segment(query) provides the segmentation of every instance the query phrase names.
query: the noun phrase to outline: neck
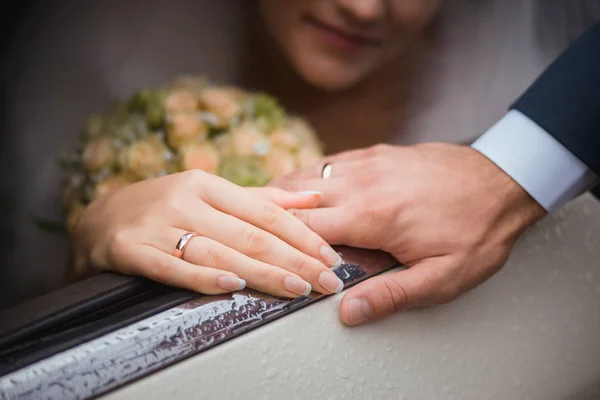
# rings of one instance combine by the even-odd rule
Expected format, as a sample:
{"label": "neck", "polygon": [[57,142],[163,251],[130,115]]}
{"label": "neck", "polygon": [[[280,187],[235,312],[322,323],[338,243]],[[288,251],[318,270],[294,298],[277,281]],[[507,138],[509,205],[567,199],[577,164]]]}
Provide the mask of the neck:
{"label": "neck", "polygon": [[250,89],[265,91],[275,96],[291,113],[303,116],[313,124],[325,144],[327,153],[332,153],[382,142],[388,142],[402,130],[408,118],[407,105],[412,96],[412,86],[417,71],[414,67],[418,52],[411,48],[396,59],[392,59],[357,85],[344,91],[330,92],[311,86],[299,77],[281,53],[272,49],[278,48],[255,17],[252,26],[248,62],[244,78],[245,85]]}

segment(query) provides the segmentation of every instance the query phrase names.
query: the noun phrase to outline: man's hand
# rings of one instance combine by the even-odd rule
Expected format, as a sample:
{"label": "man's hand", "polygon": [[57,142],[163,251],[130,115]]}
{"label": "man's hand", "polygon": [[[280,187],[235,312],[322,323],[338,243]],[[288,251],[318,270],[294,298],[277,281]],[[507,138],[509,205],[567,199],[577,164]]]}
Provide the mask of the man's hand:
{"label": "man's hand", "polygon": [[400,272],[374,277],[349,290],[341,302],[341,318],[347,324],[353,325],[373,321],[408,308],[447,303],[492,276],[505,262],[515,241],[525,229],[545,214],[545,210],[514,181],[487,158],[469,147],[446,144],[424,144],[410,147],[383,145],[337,154],[323,161],[332,164],[331,177],[325,180],[320,177],[321,165],[300,171],[271,183],[287,190],[319,190],[323,192],[322,208],[291,211],[302,221],[331,244],[340,244],[387,251],[409,268]]}

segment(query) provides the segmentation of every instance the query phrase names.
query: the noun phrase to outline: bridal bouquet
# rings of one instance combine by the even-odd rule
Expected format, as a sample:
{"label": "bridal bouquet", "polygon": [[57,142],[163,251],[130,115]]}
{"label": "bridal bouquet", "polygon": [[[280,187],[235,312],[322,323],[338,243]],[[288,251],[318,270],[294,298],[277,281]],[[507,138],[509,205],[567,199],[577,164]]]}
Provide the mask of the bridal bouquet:
{"label": "bridal bouquet", "polygon": [[74,151],[61,157],[63,165],[68,174],[63,190],[67,228],[71,231],[84,208],[98,196],[141,180],[192,169],[200,169],[220,176],[242,186],[263,186],[273,179],[315,162],[322,156],[322,148],[314,131],[303,119],[288,116],[275,99],[266,94],[245,91],[236,87],[214,85],[202,78],[182,77],[164,88],[140,90],[128,100],[120,103],[110,112],[89,118],[83,132],[80,146]]}

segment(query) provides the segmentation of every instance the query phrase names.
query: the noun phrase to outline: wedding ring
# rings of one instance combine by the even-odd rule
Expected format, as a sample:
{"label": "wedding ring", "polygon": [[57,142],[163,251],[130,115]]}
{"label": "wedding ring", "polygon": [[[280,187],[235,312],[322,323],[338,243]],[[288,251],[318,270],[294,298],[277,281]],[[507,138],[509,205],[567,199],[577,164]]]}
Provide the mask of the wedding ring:
{"label": "wedding ring", "polygon": [[183,235],[182,236],[179,240],[174,251],[173,255],[176,257],[181,259],[186,246],[197,234],[192,232],[188,232]]}
{"label": "wedding ring", "polygon": [[325,163],[323,167],[321,173],[322,180],[323,179],[328,179],[331,177],[332,169],[332,164],[329,163]]}

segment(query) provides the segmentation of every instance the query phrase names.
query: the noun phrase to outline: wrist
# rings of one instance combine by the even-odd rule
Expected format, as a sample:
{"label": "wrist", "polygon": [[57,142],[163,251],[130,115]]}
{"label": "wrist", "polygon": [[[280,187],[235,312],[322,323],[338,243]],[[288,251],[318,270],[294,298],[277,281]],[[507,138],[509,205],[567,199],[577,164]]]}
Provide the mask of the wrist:
{"label": "wrist", "polygon": [[479,158],[480,171],[486,171],[482,177],[493,187],[488,187],[492,197],[492,201],[497,201],[498,207],[498,214],[505,224],[510,235],[517,237],[524,231],[547,214],[547,211],[515,180],[486,157],[477,151],[473,150],[474,157]]}

